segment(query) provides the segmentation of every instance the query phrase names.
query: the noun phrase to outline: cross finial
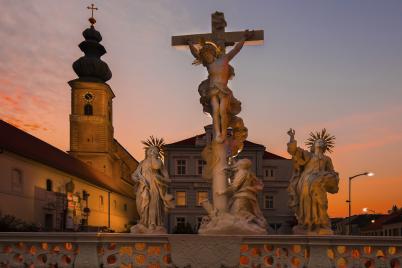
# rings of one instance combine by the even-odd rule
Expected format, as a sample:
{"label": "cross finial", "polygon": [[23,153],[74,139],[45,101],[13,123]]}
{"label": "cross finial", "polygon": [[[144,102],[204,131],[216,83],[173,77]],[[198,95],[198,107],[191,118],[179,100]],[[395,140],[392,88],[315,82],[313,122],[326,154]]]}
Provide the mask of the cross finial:
{"label": "cross finial", "polygon": [[94,13],[94,10],[98,10],[98,9],[92,2],[91,6],[88,6],[87,9],[91,9],[91,18],[89,18],[89,22],[91,23],[92,27],[96,22],[95,18],[93,17]]}

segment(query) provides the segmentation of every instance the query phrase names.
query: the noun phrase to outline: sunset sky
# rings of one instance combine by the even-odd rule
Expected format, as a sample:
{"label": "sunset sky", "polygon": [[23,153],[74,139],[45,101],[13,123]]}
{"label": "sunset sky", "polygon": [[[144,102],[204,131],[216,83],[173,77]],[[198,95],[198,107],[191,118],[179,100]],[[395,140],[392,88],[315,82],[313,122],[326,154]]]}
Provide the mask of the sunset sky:
{"label": "sunset sky", "polygon": [[[386,212],[393,204],[402,205],[402,1],[346,0],[330,1],[310,0],[290,1],[231,0],[97,1],[93,3],[100,8],[95,14],[97,21],[96,28],[103,36],[102,43],[108,52],[102,59],[107,62],[113,74],[109,84],[116,95],[113,103],[115,136],[139,161],[144,156],[140,141],[151,135],[163,136],[168,143],[202,133],[203,126],[210,123],[210,119],[202,113],[197,87],[207,74],[202,66],[191,66],[192,58],[189,51],[172,48],[170,42],[172,35],[210,32],[210,14],[217,10],[224,12],[228,25],[226,31],[262,28],[265,32],[264,46],[245,46],[233,62],[236,75],[229,85],[242,104],[241,116],[249,130],[249,140],[266,146],[269,151],[286,157],[287,130],[291,127],[296,130],[296,138],[302,147],[310,132],[325,128],[336,137],[336,145],[331,157],[341,177],[339,193],[330,197],[329,212],[332,216],[347,216],[347,177],[369,170],[375,173],[375,177],[360,177],[353,181],[353,214],[360,213],[364,206],[379,212]],[[82,31],[88,27],[89,11],[85,8],[93,2],[78,0],[70,1],[39,0],[35,1],[1,0],[0,13],[0,118],[63,150],[69,150],[70,89],[66,81],[77,78],[70,65],[83,54],[77,46],[83,40]]]}

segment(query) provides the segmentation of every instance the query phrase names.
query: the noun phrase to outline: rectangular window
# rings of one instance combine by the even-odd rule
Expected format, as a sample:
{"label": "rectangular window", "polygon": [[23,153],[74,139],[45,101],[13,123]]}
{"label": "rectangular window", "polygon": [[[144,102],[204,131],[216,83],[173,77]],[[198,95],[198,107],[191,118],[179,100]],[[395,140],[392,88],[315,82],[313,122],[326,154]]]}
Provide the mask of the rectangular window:
{"label": "rectangular window", "polygon": [[102,195],[100,195],[99,198],[99,208],[102,212],[104,209],[104,199]]}
{"label": "rectangular window", "polygon": [[45,230],[48,231],[52,231],[53,229],[53,214],[45,214]]}
{"label": "rectangular window", "polygon": [[208,192],[206,191],[198,191],[197,194],[197,206],[201,206],[202,205],[201,203],[206,200],[208,200]]}
{"label": "rectangular window", "polygon": [[179,175],[185,175],[186,173],[186,160],[180,159],[181,160],[176,160],[176,174]]}
{"label": "rectangular window", "polygon": [[176,217],[176,226],[179,224],[183,224],[183,226],[186,222],[186,218],[181,216],[182,217]]}
{"label": "rectangular window", "polygon": [[268,179],[271,179],[275,177],[275,168],[269,167],[271,168],[265,168],[264,171],[264,177]]}
{"label": "rectangular window", "polygon": [[124,204],[124,211],[127,212],[128,208],[127,204]]}
{"label": "rectangular window", "polygon": [[205,161],[201,159],[200,159],[198,160],[197,161],[197,172],[196,174],[198,175],[202,175],[204,165],[206,165],[206,161]]}
{"label": "rectangular window", "polygon": [[46,190],[49,191],[53,191],[53,183],[51,179],[47,179],[46,182]]}
{"label": "rectangular window", "polygon": [[186,206],[186,192],[184,191],[177,191],[176,194],[176,206]]}
{"label": "rectangular window", "polygon": [[274,207],[274,197],[271,195],[264,195],[264,209],[273,209]]}
{"label": "rectangular window", "polygon": [[392,232],[393,237],[394,236],[398,236],[398,229],[396,228],[394,228]]}
{"label": "rectangular window", "polygon": [[22,193],[23,189],[23,178],[22,171],[18,169],[14,169],[12,170],[11,179],[11,187],[12,191],[18,193]]}

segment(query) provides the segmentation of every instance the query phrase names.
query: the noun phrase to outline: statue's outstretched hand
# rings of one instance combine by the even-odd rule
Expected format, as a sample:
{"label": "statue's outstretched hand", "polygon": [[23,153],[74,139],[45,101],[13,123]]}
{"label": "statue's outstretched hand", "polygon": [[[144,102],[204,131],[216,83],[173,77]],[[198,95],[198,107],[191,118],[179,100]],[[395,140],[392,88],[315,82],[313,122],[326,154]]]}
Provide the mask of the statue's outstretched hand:
{"label": "statue's outstretched hand", "polygon": [[292,141],[294,138],[295,134],[295,130],[291,128],[290,128],[288,132],[287,133],[290,137]]}

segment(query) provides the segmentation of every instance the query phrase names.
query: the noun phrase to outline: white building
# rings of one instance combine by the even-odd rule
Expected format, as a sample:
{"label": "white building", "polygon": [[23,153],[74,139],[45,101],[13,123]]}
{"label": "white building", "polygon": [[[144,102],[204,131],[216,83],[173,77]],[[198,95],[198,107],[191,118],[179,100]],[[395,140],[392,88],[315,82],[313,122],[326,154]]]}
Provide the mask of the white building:
{"label": "white building", "polygon": [[[211,141],[212,135],[212,130],[211,126],[206,126],[204,134],[199,135],[166,145],[166,149],[165,164],[168,169],[171,178],[170,191],[175,197],[176,203],[176,207],[171,210],[167,220],[169,232],[173,232],[176,226],[180,223],[188,223],[192,226],[194,230],[197,230],[202,218],[206,213],[204,209],[200,206],[200,201],[207,197],[211,200],[211,185],[202,178],[202,169],[204,162],[201,157],[201,152],[208,141]],[[290,229],[289,224],[294,220],[293,215],[288,207],[288,198],[287,189],[292,170],[292,164],[290,160],[266,151],[265,146],[248,141],[245,141],[243,150],[237,158],[247,158],[251,160],[253,164],[252,169],[258,178],[262,179],[264,183],[264,191],[259,195],[260,207],[269,225],[269,233],[290,233]]]}

